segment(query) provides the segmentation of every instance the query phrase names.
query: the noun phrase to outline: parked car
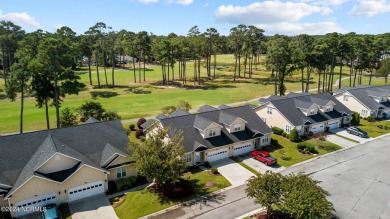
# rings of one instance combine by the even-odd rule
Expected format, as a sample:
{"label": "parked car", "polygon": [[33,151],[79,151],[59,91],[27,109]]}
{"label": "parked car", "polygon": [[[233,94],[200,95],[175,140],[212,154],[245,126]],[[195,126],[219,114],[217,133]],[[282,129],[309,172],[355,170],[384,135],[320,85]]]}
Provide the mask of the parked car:
{"label": "parked car", "polygon": [[357,127],[349,127],[348,129],[347,127],[347,132],[351,134],[353,134],[359,136],[363,138],[367,138],[369,137],[367,133],[359,128]]}
{"label": "parked car", "polygon": [[56,204],[50,204],[45,206],[45,211],[43,211],[43,218],[46,219],[59,219],[58,213],[57,206]]}
{"label": "parked car", "polygon": [[272,165],[277,164],[277,159],[273,157],[268,153],[270,152],[259,150],[255,150],[254,152],[253,150],[251,154],[254,159],[258,160],[263,163],[267,165],[268,166]]}

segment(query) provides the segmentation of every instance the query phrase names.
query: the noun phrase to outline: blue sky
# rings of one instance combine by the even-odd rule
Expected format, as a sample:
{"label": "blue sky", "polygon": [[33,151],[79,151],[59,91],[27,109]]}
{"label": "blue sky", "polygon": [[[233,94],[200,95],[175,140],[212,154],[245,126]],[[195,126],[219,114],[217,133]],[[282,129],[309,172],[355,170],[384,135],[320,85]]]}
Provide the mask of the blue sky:
{"label": "blue sky", "polygon": [[227,35],[230,29],[239,24],[254,25],[264,29],[267,36],[277,33],[281,34],[294,35],[302,33],[315,34],[324,34],[330,32],[339,32],[343,33],[352,32],[374,34],[390,32],[390,0],[291,0],[287,1],[277,0],[258,1],[242,0],[110,0],[0,0],[0,20],[9,20],[21,26],[28,32],[39,29],[51,32],[62,26],[68,26],[79,34],[83,33],[97,22],[104,22],[115,30],[125,29],[136,32],[144,30],[159,35],[165,35],[173,32],[184,36],[192,26],[198,25],[201,31],[205,31],[208,27],[214,27],[221,33]]}

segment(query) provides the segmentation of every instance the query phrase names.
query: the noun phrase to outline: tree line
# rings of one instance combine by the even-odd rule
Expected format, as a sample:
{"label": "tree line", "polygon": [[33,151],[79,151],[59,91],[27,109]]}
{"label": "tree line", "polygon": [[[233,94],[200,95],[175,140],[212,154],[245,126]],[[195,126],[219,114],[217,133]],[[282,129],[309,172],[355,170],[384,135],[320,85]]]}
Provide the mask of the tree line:
{"label": "tree line", "polygon": [[[79,82],[80,78],[75,72],[77,67],[86,64],[88,68],[89,84],[101,88],[115,87],[115,68],[119,67],[129,69],[129,79],[136,83],[146,81],[146,64],[153,63],[161,66],[161,84],[186,83],[190,80],[199,85],[202,83],[201,72],[205,69],[207,80],[216,79],[217,54],[234,54],[233,75],[232,81],[242,78],[252,78],[254,71],[258,71],[261,55],[266,56],[265,66],[272,73],[270,78],[274,85],[274,94],[285,95],[285,78],[300,70],[302,91],[308,91],[311,77],[318,74],[317,92],[332,91],[332,86],[336,80],[341,80],[343,66],[350,66],[349,85],[354,86],[362,83],[363,74],[370,74],[369,85],[373,75],[387,76],[389,71],[383,68],[387,66],[384,61],[389,58],[390,46],[390,33],[375,35],[367,35],[331,33],[321,36],[312,36],[305,34],[290,37],[284,35],[264,36],[264,30],[254,26],[239,25],[232,28],[227,36],[221,35],[216,28],[209,28],[202,32],[196,25],[190,29],[185,37],[172,33],[166,36],[158,35],[143,31],[137,33],[126,30],[116,31],[102,22],[97,23],[78,36],[71,28],[64,26],[51,33],[40,30],[27,33],[20,27],[8,21],[0,21],[0,47],[1,69],[7,95],[14,102],[21,95],[20,120],[20,132],[23,132],[23,106],[25,93],[35,97],[37,106],[45,108],[47,128],[50,129],[48,107],[52,104],[56,109],[56,125],[60,128],[60,105],[66,94],[77,94],[86,86]],[[193,62],[193,72],[187,72],[187,64]],[[132,57],[131,62],[124,65],[126,56]],[[104,78],[100,78],[99,68],[103,68]],[[106,77],[111,69],[111,81]],[[92,77],[96,77],[97,85],[93,84]],[[91,71],[94,64],[97,74]],[[339,72],[335,72],[335,67],[339,67]]]}

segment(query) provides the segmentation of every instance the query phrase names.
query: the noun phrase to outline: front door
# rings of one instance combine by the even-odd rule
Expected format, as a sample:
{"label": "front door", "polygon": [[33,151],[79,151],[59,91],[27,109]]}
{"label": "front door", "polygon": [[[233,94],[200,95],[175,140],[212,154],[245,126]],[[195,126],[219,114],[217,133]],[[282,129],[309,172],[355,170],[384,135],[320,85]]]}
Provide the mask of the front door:
{"label": "front door", "polygon": [[204,161],[204,151],[200,152],[195,152],[195,165],[199,163],[203,163]]}

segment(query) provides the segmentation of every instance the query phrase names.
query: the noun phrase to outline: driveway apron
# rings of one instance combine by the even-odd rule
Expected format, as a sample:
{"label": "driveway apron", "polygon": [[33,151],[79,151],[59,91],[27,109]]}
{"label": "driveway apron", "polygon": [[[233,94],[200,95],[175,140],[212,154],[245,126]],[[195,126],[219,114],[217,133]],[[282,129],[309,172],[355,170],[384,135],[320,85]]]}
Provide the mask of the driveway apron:
{"label": "driveway apron", "polygon": [[210,163],[210,165],[215,168],[218,168],[218,172],[224,176],[232,185],[233,186],[237,186],[245,184],[248,179],[253,176],[255,176],[254,174],[237,163],[229,158],[217,161]]}
{"label": "driveway apron", "polygon": [[107,197],[103,194],[99,195],[98,195],[86,198],[69,203],[69,205],[70,211],[72,215],[72,219],[118,219],[117,215],[116,214]]}

